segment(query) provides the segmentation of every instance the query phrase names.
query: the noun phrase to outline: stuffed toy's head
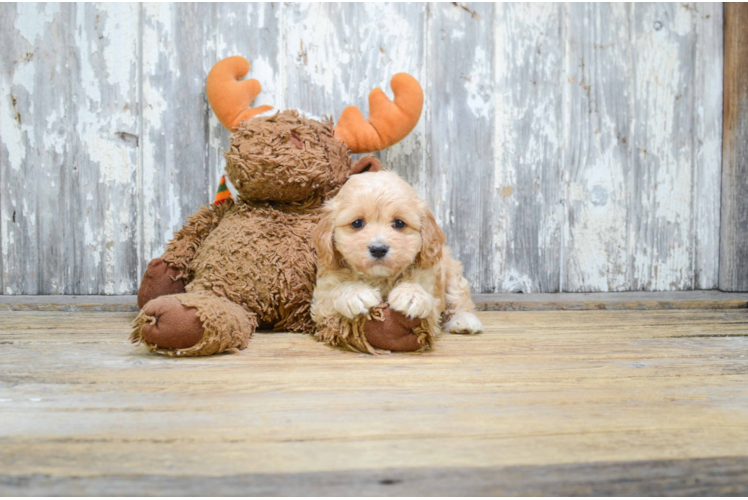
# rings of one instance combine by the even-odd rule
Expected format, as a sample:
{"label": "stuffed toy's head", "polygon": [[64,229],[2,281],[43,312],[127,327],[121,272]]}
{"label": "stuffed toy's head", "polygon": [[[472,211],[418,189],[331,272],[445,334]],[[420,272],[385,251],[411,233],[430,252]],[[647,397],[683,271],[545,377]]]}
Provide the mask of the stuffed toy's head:
{"label": "stuffed toy's head", "polygon": [[351,160],[345,145],[334,137],[332,123],[318,121],[300,116],[296,110],[287,110],[273,115],[253,118],[240,126],[232,136],[230,150],[225,154],[227,175],[243,199],[288,202],[297,202],[312,198],[325,198],[327,194],[344,183],[351,168]]}
{"label": "stuffed toy's head", "polygon": [[[366,171],[371,162],[365,158],[353,165],[349,153],[372,152],[387,148],[405,138],[417,123],[422,109],[423,95],[421,87],[413,77],[401,72],[392,78],[391,86],[396,98],[392,101],[377,87],[369,95],[370,119],[366,120],[356,106],[347,106],[334,127],[330,118],[321,121],[308,118],[294,110],[271,113],[272,107],[265,105],[254,108],[248,107],[262,89],[258,81],[254,79],[239,81],[249,71],[250,65],[244,57],[234,56],[220,61],[212,68],[207,81],[207,95],[212,108],[223,125],[233,132],[229,151],[225,152],[227,178],[244,201],[300,202],[311,200],[323,200],[334,195],[350,174]],[[222,196],[220,192],[216,199],[228,197],[228,191]]]}

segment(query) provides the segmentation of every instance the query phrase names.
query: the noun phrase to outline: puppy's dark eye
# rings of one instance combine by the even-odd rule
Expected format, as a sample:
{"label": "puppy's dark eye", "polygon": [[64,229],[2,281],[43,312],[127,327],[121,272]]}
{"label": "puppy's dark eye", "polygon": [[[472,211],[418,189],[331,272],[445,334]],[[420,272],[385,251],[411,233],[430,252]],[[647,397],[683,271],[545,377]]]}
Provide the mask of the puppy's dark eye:
{"label": "puppy's dark eye", "polygon": [[396,229],[402,229],[406,227],[406,223],[401,220],[395,220],[393,223],[393,227]]}
{"label": "puppy's dark eye", "polygon": [[365,223],[363,219],[359,219],[352,222],[351,225],[354,229],[359,229],[363,228]]}

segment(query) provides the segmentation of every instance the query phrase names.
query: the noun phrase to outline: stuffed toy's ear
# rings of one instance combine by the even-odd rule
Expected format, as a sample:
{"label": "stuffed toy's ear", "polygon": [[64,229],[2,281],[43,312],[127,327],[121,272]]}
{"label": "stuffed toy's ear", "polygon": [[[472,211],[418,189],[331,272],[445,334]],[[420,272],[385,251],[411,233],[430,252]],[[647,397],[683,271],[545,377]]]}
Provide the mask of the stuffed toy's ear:
{"label": "stuffed toy's ear", "polygon": [[391,146],[400,141],[408,135],[416,125],[420,117],[423,104],[423,91],[417,80],[405,73],[397,73],[391,80],[390,85],[395,96],[394,101],[390,101],[384,92],[379,88],[375,88],[369,95],[369,120],[365,119],[359,109],[355,106],[349,106],[345,108],[340,117],[335,128],[335,136],[344,141],[353,153],[375,152]]}
{"label": "stuffed toy's ear", "polygon": [[383,170],[381,163],[376,157],[372,156],[365,156],[358,160],[350,169],[349,176],[366,172],[377,172]]}
{"label": "stuffed toy's ear", "polygon": [[215,64],[208,75],[206,89],[209,103],[221,123],[232,132],[240,123],[272,108],[272,106],[264,105],[254,108],[248,107],[261,91],[261,84],[254,79],[238,81],[249,72],[250,64],[246,59],[240,56],[233,56],[224,59]]}

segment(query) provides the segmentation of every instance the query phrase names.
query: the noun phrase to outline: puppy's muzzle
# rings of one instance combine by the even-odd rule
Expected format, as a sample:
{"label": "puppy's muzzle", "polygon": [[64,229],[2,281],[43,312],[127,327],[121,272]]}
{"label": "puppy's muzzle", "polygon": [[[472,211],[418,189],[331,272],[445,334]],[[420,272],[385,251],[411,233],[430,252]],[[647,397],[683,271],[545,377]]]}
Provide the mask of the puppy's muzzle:
{"label": "puppy's muzzle", "polygon": [[385,245],[371,245],[368,249],[371,256],[376,259],[380,259],[384,258],[387,254],[389,250],[389,246]]}

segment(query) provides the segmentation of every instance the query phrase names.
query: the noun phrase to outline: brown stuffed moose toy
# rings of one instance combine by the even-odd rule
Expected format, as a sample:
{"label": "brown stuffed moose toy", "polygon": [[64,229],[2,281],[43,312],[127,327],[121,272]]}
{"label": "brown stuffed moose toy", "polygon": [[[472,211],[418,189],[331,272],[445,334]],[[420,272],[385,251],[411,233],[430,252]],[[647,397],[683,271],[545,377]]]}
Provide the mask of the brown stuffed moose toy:
{"label": "brown stuffed moose toy", "polygon": [[[369,94],[370,118],[366,120],[356,106],[347,106],[334,127],[331,118],[313,120],[294,110],[272,112],[270,106],[248,107],[262,89],[255,79],[241,81],[251,68],[245,58],[236,55],[217,62],[207,77],[207,94],[211,107],[223,125],[233,132],[229,150],[225,152],[227,183],[236,195],[200,208],[173,237],[163,255],[149,262],[138,293],[140,313],[133,322],[132,342],[145,344],[151,352],[173,356],[199,356],[246,348],[256,328],[311,333],[316,331],[310,313],[316,270],[316,257],[311,234],[320,217],[323,202],[333,197],[351,174],[380,168],[379,161],[370,156],[353,163],[350,154],[379,151],[400,141],[417,125],[423,105],[423,90],[414,78],[401,72],[393,77],[390,84],[395,96],[392,102],[379,87]],[[324,325],[324,331],[317,331],[318,340],[363,352],[375,352],[366,339],[367,331],[376,336],[378,347],[412,351],[427,347],[431,340],[423,336],[417,321],[381,307],[358,324]]]}

